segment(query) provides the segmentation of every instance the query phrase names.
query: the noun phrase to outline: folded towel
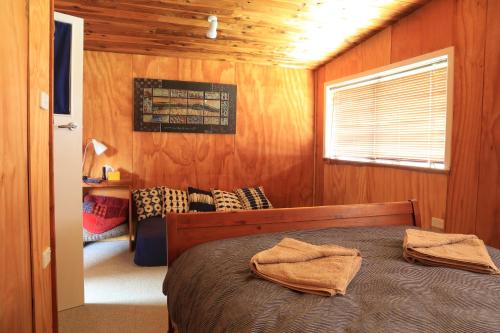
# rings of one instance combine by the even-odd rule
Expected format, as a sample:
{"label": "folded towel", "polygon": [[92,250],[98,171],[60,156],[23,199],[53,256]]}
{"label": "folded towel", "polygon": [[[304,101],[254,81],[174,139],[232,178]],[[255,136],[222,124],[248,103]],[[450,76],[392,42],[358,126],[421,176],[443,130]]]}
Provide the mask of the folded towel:
{"label": "folded towel", "polygon": [[435,233],[416,229],[407,229],[403,246],[403,255],[406,260],[410,262],[418,261],[423,264],[435,266],[442,266],[466,270],[480,273],[495,274],[500,274],[500,272],[491,259],[483,242],[483,241],[474,235]]}
{"label": "folded towel", "polygon": [[317,246],[289,238],[285,238],[275,246],[258,253],[251,258],[250,267],[253,272],[260,277],[298,291],[326,296],[332,296],[338,294],[344,295],[349,284],[361,267],[361,256],[358,250],[346,248],[334,245],[325,245]]}

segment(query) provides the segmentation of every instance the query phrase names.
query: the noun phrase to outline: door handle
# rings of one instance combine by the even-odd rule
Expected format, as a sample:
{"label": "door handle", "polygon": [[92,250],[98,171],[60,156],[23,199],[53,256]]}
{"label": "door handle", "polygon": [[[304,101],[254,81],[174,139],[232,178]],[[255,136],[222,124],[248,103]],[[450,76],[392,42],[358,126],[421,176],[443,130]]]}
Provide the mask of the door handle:
{"label": "door handle", "polygon": [[71,122],[65,125],[58,125],[58,128],[65,128],[71,131],[77,129],[78,127],[77,123]]}

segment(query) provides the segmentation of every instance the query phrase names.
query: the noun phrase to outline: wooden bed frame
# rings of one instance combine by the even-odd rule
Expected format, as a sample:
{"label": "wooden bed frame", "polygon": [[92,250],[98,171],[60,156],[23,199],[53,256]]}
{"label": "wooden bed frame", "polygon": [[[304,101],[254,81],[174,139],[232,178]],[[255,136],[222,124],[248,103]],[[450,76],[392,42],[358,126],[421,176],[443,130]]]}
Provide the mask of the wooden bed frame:
{"label": "wooden bed frame", "polygon": [[291,208],[225,212],[185,213],[181,214],[171,213],[166,215],[168,244],[167,249],[168,265],[172,264],[183,252],[196,245],[215,240],[248,235],[266,233],[296,230],[329,228],[336,227],[354,227],[408,225],[421,226],[417,200],[408,200],[410,201],[367,204]]}

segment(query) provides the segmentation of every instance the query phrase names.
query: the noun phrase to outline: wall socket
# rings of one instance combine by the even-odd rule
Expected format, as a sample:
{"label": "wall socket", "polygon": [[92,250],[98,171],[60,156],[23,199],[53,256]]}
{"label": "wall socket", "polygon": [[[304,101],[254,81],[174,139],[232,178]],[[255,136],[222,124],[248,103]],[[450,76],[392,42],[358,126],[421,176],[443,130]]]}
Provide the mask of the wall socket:
{"label": "wall socket", "polygon": [[431,224],[432,227],[438,229],[444,230],[444,219],[436,218],[437,217],[432,217]]}
{"label": "wall socket", "polygon": [[48,247],[43,251],[42,256],[42,268],[44,269],[50,264],[51,260],[51,249],[52,248]]}

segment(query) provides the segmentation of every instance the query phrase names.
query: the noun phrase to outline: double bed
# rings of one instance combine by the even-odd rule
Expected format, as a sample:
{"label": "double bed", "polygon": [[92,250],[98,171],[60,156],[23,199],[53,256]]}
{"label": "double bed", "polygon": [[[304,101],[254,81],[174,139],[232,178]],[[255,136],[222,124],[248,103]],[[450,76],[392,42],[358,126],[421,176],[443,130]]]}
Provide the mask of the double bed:
{"label": "double bed", "polygon": [[[423,266],[406,262],[402,255],[402,242],[405,229],[420,227],[418,209],[415,201],[378,204],[298,208],[234,213],[172,214],[167,217],[169,244],[169,268],[164,284],[164,292],[168,296],[169,322],[180,332],[422,332],[498,332],[500,328],[500,276],[479,274],[447,268]],[[314,244],[332,244],[359,249],[363,258],[361,269],[349,286],[345,296],[325,297],[297,292],[254,276],[250,271],[248,264],[251,257],[258,252],[273,246],[286,236]],[[500,250],[487,248],[494,262],[500,265]]]}

